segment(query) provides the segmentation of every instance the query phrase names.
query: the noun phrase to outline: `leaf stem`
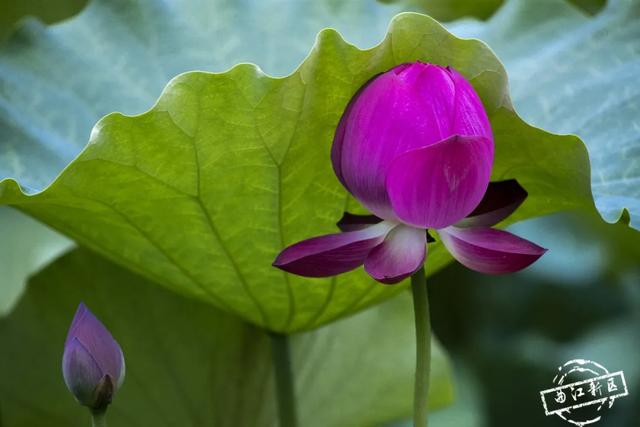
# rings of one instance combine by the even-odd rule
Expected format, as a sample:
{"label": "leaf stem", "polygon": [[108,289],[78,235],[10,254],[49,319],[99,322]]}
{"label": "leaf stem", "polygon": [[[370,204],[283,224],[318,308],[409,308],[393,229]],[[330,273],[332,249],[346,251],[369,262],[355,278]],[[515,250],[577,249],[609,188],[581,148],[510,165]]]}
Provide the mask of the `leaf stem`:
{"label": "leaf stem", "polygon": [[431,330],[427,287],[424,267],[423,267],[413,274],[411,278],[415,318],[416,344],[416,363],[415,378],[414,401],[414,427],[427,427],[427,400],[429,385],[431,357]]}
{"label": "leaf stem", "polygon": [[101,413],[92,412],[92,427],[107,427],[106,416],[106,411],[99,412]]}
{"label": "leaf stem", "polygon": [[276,385],[278,412],[280,423],[280,427],[297,427],[297,420],[295,394],[291,364],[289,338],[287,335],[271,333],[271,337],[273,362]]}

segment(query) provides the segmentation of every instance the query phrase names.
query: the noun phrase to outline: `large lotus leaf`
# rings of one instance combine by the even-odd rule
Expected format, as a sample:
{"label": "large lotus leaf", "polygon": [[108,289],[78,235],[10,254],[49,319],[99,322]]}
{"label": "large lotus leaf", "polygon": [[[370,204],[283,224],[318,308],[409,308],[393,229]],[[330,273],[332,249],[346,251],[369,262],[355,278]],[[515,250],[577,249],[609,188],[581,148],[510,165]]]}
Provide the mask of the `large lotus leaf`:
{"label": "large lotus leaf", "polygon": [[[103,116],[113,111],[140,112],[151,106],[171,76],[192,69],[222,70],[242,61],[258,62],[272,72],[282,74],[290,72],[306,55],[317,32],[327,25],[337,26],[359,44],[375,44],[397,8],[385,7],[369,1],[333,2],[329,0],[297,0],[286,2],[253,2],[250,8],[246,2],[220,0],[197,3],[193,1],[172,2],[179,14],[173,12],[169,5],[152,2],[110,1],[94,1],[81,17],[58,26],[46,27],[36,20],[29,21],[0,53],[0,178],[13,177],[19,180],[23,188],[33,192],[42,190],[85,146],[92,127]],[[9,256],[2,257],[3,280],[0,286],[0,311],[9,309],[37,262],[32,262],[39,248],[47,248],[48,255],[55,255],[54,248],[63,248],[65,239],[57,233],[36,225],[19,213],[2,213],[1,233]],[[16,16],[18,9],[48,21],[68,9],[61,5],[81,4],[78,0],[20,1],[0,0],[3,20]],[[129,20],[143,20],[145,16],[153,16],[154,25],[133,29]],[[211,50],[211,40],[218,38],[218,34],[225,34],[225,41]],[[126,27],[114,36],[114,24]],[[153,31],[157,28],[177,28],[175,31]],[[205,22],[206,25],[189,26],[194,22]],[[142,31],[145,36],[144,41],[136,36]],[[107,58],[121,58],[115,63]],[[122,45],[131,50],[121,50]]]}
{"label": "large lotus leaf", "polygon": [[[399,293],[404,286],[391,287],[375,284],[361,270],[335,278],[310,280],[287,275],[269,266],[280,248],[304,238],[332,231],[350,199],[333,174],[328,160],[332,135],[344,106],[359,86],[371,76],[401,62],[419,60],[454,66],[469,78],[481,96],[491,120],[497,144],[493,179],[517,178],[530,194],[515,220],[565,209],[592,208],[587,152],[577,137],[552,135],[523,123],[511,109],[505,70],[487,46],[478,41],[457,39],[431,18],[416,14],[401,14],[390,24],[388,35],[380,45],[364,51],[348,44],[332,29],[321,32],[310,55],[293,74],[284,78],[271,78],[249,63],[219,74],[196,72],[183,74],[171,81],[152,110],[135,118],[112,113],[94,127],[88,146],[47,189],[40,193],[24,194],[13,179],[0,184],[1,201],[15,206],[116,261],[177,291],[207,301],[269,329],[288,332],[309,329]],[[438,244],[431,247],[428,267],[432,272],[450,260]],[[96,9],[89,9],[85,17],[89,20]],[[124,28],[112,37],[117,41]]]}
{"label": "large lotus leaf", "polygon": [[[291,71],[307,54],[317,32],[327,25],[336,26],[361,45],[371,45],[377,42],[392,16],[399,8],[387,7],[368,1],[335,2],[331,0],[247,2],[228,0],[197,2],[190,0],[176,1],[171,4],[109,0],[92,2],[79,18],[54,27],[44,27],[37,21],[28,21],[0,52],[0,177],[15,177],[24,189],[33,193],[42,190],[84,147],[92,127],[103,116],[111,111],[140,112],[151,106],[171,76],[192,69],[222,70],[242,61],[257,62],[272,73],[285,74]],[[40,247],[52,248],[65,239],[15,214],[6,213],[15,220],[2,222],[3,229],[20,238],[20,246],[26,249]],[[8,309],[31,270],[14,268],[27,262],[15,263],[6,257],[2,262],[11,274],[3,276],[0,293],[4,308]],[[134,23],[152,16],[153,25],[143,26]],[[211,48],[211,40],[217,40],[225,33],[224,41]],[[174,31],[156,31],[161,28],[174,28]],[[50,1],[39,6],[51,7]]]}
{"label": "large lotus leaf", "polygon": [[[85,250],[75,250],[57,261],[33,278],[24,297],[10,316],[0,320],[0,407],[0,425],[15,427],[49,426],[53,427],[88,426],[88,411],[77,404],[64,385],[60,365],[65,335],[77,304],[83,300],[107,326],[122,346],[127,366],[126,379],[108,413],[112,426],[276,426],[269,337],[264,332],[204,303],[179,297],[136,275]],[[305,426],[373,426],[411,414],[415,348],[410,295],[404,295],[365,312],[315,331],[291,337],[293,365],[301,420]],[[432,410],[445,405],[452,400],[450,368],[445,355],[434,340],[430,402]]]}

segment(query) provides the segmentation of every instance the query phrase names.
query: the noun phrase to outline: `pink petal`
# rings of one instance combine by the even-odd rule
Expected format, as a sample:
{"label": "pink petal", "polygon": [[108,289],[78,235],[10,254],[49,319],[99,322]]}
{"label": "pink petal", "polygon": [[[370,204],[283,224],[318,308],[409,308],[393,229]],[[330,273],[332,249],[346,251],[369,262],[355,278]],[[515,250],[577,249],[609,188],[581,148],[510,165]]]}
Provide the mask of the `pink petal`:
{"label": "pink petal", "polygon": [[294,274],[309,277],[328,277],[352,270],[363,264],[364,260],[369,252],[377,245],[383,241],[386,234],[395,224],[383,222],[357,231],[320,236],[299,242],[283,250],[274,261],[273,266]]}
{"label": "pink petal", "polygon": [[342,173],[342,146],[344,139],[345,129],[347,124],[347,120],[349,117],[355,103],[364,90],[373,81],[382,74],[377,74],[371,78],[364,84],[363,84],[353,96],[344,111],[337,126],[331,150],[331,158],[334,172],[341,183],[347,190],[351,191],[344,179]]}
{"label": "pink petal", "polygon": [[447,67],[456,88],[456,94],[455,117],[453,121],[453,126],[448,136],[455,134],[481,136],[485,137],[493,142],[493,136],[489,120],[481,100],[470,83],[459,73],[451,67]]}
{"label": "pink petal", "polygon": [[489,274],[501,274],[515,272],[525,268],[534,262],[545,253],[546,249],[506,231],[489,228],[465,228],[449,227],[438,231],[442,242],[449,251],[460,263],[473,270]]}
{"label": "pink petal", "polygon": [[365,259],[364,266],[366,271],[375,279],[380,282],[387,284],[391,284],[396,283],[411,275],[423,265],[426,257],[426,231],[422,229],[418,229],[402,225],[401,224],[388,233],[384,241],[374,248]]}
{"label": "pink petal", "polygon": [[346,188],[375,215],[385,219],[396,220],[385,186],[387,171],[393,160],[401,154],[436,143],[455,134],[481,136],[492,142],[492,132],[482,103],[470,84],[458,73],[451,69],[431,64],[417,62],[398,66],[372,79],[352,100],[345,111],[336,132],[332,149],[332,161],[337,175]]}
{"label": "pink petal", "polygon": [[497,182],[491,182],[482,200],[472,213],[455,225],[458,227],[487,227],[495,225],[513,213],[524,201],[528,194],[524,188],[514,179]]}
{"label": "pink petal", "polygon": [[343,217],[338,221],[337,225],[340,230],[344,232],[360,230],[374,224],[380,223],[383,220],[373,215],[360,215],[352,214],[348,212],[344,212]]}
{"label": "pink petal", "polygon": [[395,214],[405,223],[422,228],[444,228],[456,223],[468,215],[480,203],[489,183],[493,159],[493,142],[485,137],[463,136],[456,135],[431,145],[405,153],[394,160],[388,171],[386,186]]}

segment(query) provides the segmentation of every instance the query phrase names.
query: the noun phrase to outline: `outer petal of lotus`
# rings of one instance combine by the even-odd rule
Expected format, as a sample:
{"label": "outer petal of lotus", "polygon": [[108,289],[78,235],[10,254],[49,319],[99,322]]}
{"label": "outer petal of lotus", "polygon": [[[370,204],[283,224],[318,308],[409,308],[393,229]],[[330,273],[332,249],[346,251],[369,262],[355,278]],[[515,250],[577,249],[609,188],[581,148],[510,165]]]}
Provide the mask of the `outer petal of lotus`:
{"label": "outer petal of lotus", "polygon": [[309,277],[328,277],[352,270],[363,264],[366,257],[371,250],[383,241],[387,233],[398,224],[385,221],[360,230],[321,236],[299,242],[283,250],[274,261],[273,266],[294,274]]}
{"label": "outer petal of lotus", "polygon": [[399,225],[387,234],[385,240],[373,249],[368,255],[364,263],[365,270],[377,281],[387,284],[392,284],[397,283],[416,272],[424,263],[426,256],[427,249],[426,244],[426,231],[403,225]]}
{"label": "outer petal of lotus", "polygon": [[454,83],[456,90],[456,94],[455,98],[456,104],[454,109],[455,115],[453,122],[453,126],[450,132],[447,136],[454,134],[463,135],[472,135],[485,137],[493,142],[493,135],[488,117],[481,100],[470,83],[461,74],[451,67],[446,67]]}
{"label": "outer petal of lotus", "polygon": [[68,388],[80,403],[86,405],[91,405],[93,402],[93,394],[96,387],[104,376],[103,372],[85,346],[76,338],[72,338],[65,346],[63,357],[62,368],[64,380]]}
{"label": "outer petal of lotus", "polygon": [[470,269],[487,274],[502,274],[515,272],[524,269],[542,256],[547,250],[531,242],[506,231],[489,228],[465,228],[450,227],[437,231],[443,243],[455,259]]}
{"label": "outer petal of lotus", "polygon": [[382,219],[377,217],[374,215],[360,215],[352,214],[348,212],[344,212],[343,216],[336,224],[339,229],[344,232],[360,230],[383,221]]}
{"label": "outer petal of lotus", "polygon": [[347,108],[336,131],[332,151],[334,170],[347,189],[372,213],[387,220],[396,220],[385,189],[385,180],[388,167],[397,156],[408,151],[435,143],[451,135],[455,120],[456,86],[448,69],[431,64],[413,63],[398,66],[374,78],[353,99]]}
{"label": "outer petal of lotus", "polygon": [[453,136],[435,144],[408,152],[396,158],[389,168],[386,183],[388,193],[394,212],[401,221],[414,227],[440,229],[456,223],[472,212],[482,199],[489,183],[493,159],[493,142],[483,137]]}
{"label": "outer petal of lotus", "polygon": [[457,227],[489,227],[498,223],[513,213],[524,201],[528,194],[524,188],[514,179],[496,182],[491,182],[482,200],[472,213],[462,220],[454,225]]}
{"label": "outer petal of lotus", "polygon": [[125,365],[122,351],[118,343],[107,329],[91,312],[82,302],[76,312],[66,338],[65,347],[73,340],[77,339],[96,362],[104,375],[108,375],[116,381],[116,387],[120,386],[124,380],[125,372]]}
{"label": "outer petal of lotus", "polygon": [[351,192],[342,175],[342,148],[346,126],[352,110],[355,103],[362,93],[375,79],[382,74],[377,74],[367,81],[355,94],[348,103],[337,126],[331,150],[331,159],[334,172],[339,180],[346,189]]}

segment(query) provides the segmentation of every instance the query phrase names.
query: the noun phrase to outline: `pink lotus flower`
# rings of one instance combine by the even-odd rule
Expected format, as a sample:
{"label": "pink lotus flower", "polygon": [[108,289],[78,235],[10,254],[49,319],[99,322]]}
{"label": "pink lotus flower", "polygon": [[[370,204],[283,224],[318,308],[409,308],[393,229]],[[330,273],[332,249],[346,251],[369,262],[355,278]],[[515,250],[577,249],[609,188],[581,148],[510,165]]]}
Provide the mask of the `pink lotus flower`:
{"label": "pink lotus flower", "polygon": [[547,250],[505,231],[490,228],[513,212],[526,198],[527,192],[514,180],[489,183],[494,154],[494,141],[489,121],[480,99],[469,82],[452,68],[417,62],[400,65],[371,79],[350,101],[336,130],[331,153],[334,171],[343,186],[375,216],[358,216],[347,214],[339,224],[342,232],[313,238],[294,244],[280,253],[273,265],[291,273],[311,277],[325,277],[349,271],[362,265],[373,278],[383,283],[396,283],[417,271],[426,259],[428,230],[436,230],[443,244],[458,261],[475,271],[492,274],[513,272],[527,267]]}

